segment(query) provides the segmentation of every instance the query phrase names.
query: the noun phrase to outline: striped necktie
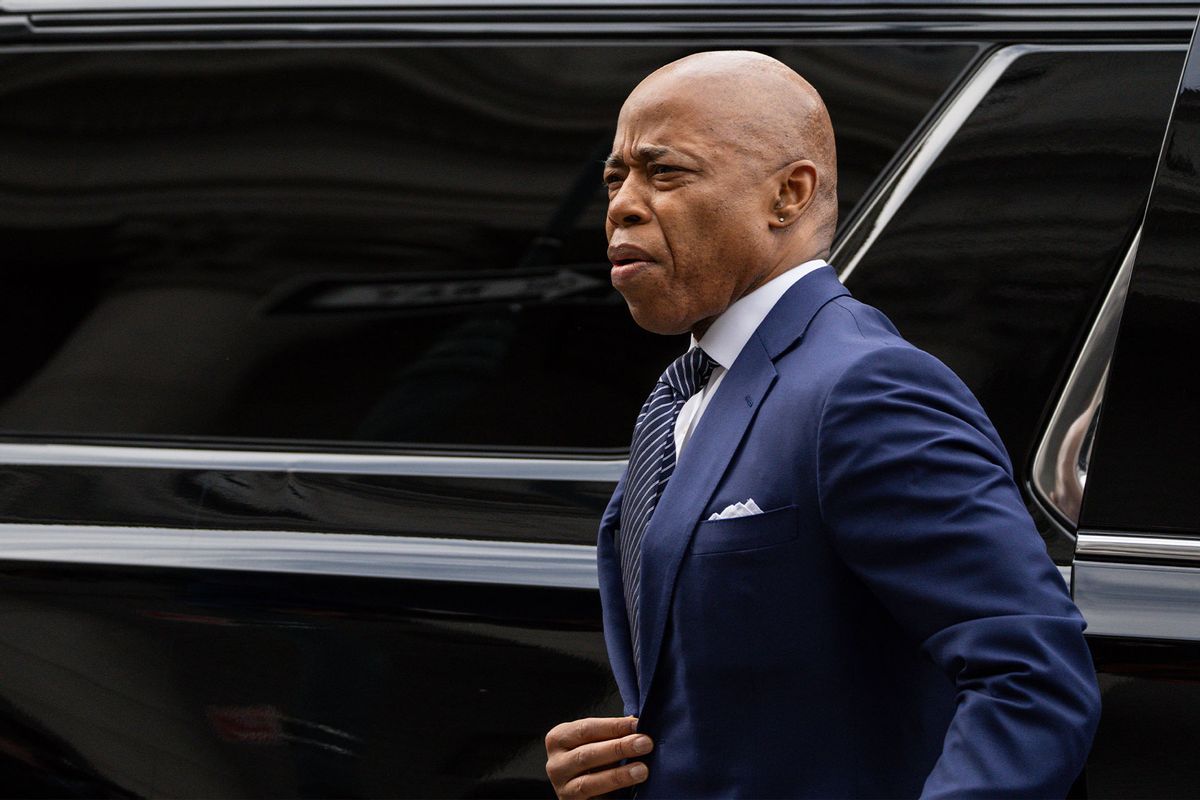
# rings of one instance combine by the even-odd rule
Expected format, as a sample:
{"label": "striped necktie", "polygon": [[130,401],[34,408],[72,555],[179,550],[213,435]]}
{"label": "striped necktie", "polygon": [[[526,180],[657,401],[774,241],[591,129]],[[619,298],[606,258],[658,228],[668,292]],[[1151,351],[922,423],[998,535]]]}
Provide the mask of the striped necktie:
{"label": "striped necktie", "polygon": [[663,490],[675,467],[674,428],[680,411],[688,399],[706,385],[716,364],[702,349],[695,347],[674,361],[664,372],[642,408],[635,425],[628,469],[622,501],[618,545],[625,598],[630,627],[634,663],[640,677],[639,612],[640,606],[641,548],[643,536]]}

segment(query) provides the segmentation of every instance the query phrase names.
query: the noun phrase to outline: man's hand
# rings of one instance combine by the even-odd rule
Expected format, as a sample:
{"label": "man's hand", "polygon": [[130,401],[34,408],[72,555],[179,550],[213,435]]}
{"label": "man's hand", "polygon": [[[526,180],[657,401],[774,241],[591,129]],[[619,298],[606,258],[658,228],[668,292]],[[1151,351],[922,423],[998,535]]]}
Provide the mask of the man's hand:
{"label": "man's hand", "polygon": [[588,718],[556,725],[546,736],[547,774],[560,800],[580,800],[598,797],[615,790],[643,782],[649,773],[647,767],[638,761],[616,767],[616,762],[645,755],[654,745],[648,736],[636,733],[637,718],[632,717],[616,718]]}

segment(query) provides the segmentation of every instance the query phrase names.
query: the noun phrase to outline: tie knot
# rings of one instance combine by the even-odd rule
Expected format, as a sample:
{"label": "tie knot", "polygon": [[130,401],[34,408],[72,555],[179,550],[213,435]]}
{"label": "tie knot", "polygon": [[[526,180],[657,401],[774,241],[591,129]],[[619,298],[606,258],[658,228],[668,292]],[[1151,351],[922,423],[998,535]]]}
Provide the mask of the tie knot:
{"label": "tie knot", "polygon": [[705,386],[717,364],[713,359],[699,347],[694,347],[678,358],[666,369],[660,380],[670,386],[674,392],[681,396],[685,401]]}

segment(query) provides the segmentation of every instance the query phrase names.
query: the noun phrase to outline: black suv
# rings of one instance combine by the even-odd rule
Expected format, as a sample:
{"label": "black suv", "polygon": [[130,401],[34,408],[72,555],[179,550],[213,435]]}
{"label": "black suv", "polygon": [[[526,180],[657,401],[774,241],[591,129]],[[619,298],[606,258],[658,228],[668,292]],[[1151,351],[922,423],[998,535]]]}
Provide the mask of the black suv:
{"label": "black suv", "polygon": [[521,797],[545,795],[543,733],[563,719],[621,713],[600,634],[594,555],[596,521],[623,466],[633,419],[650,385],[685,343],[640,332],[607,280],[600,173],[621,99],[643,74],[688,52],[729,47],[765,51],[799,70],[825,95],[838,135],[842,222],[832,261],[856,296],[888,313],[907,338],[947,362],[977,394],[1005,442],[1044,540],[1085,614],[1106,703],[1085,786],[1093,797],[1189,796],[1200,786],[1200,488],[1200,369],[1200,52],[1189,53],[1196,3],[804,3],[554,2],[334,3],[9,0],[0,3],[0,631],[0,792],[13,796]]}

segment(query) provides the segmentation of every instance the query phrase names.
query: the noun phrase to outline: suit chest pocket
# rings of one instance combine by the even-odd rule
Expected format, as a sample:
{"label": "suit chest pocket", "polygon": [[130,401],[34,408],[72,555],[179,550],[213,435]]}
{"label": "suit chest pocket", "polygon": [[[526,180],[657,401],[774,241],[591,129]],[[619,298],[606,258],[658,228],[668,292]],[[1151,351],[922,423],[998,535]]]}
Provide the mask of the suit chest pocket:
{"label": "suit chest pocket", "polygon": [[792,505],[748,516],[700,522],[692,541],[691,551],[693,555],[704,555],[762,548],[784,543],[795,539],[799,534],[797,506]]}

